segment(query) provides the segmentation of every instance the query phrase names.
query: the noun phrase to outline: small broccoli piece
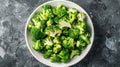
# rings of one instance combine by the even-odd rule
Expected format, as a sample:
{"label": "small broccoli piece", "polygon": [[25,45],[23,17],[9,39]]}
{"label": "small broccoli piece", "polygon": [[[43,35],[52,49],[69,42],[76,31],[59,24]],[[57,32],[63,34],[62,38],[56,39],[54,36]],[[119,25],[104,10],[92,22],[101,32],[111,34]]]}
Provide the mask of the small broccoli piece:
{"label": "small broccoli piece", "polygon": [[71,28],[71,24],[70,23],[63,20],[62,19],[59,23],[59,28],[63,29],[61,28],[66,27],[67,27]]}
{"label": "small broccoli piece", "polygon": [[60,60],[61,60],[59,56],[55,54],[54,54],[50,57],[50,61],[53,62],[60,62]]}
{"label": "small broccoli piece", "polygon": [[59,44],[61,43],[60,38],[61,37],[54,37],[53,42]]}
{"label": "small broccoli piece", "polygon": [[69,27],[63,27],[62,30],[62,34],[66,36],[68,36],[69,32],[68,33]]}
{"label": "small broccoli piece", "polygon": [[59,23],[60,18],[59,17],[55,17],[54,20],[55,23]]}
{"label": "small broccoli piece", "polygon": [[66,37],[65,36],[61,36],[61,40],[64,40]]}
{"label": "small broccoli piece", "polygon": [[77,16],[79,21],[83,21],[87,18],[86,17],[85,13],[79,13]]}
{"label": "small broccoli piece", "polygon": [[75,55],[80,55],[80,50],[72,50],[70,57],[71,60]]}
{"label": "small broccoli piece", "polygon": [[34,24],[35,26],[37,22],[38,23],[40,20],[40,12],[36,12],[33,16],[31,20]]}
{"label": "small broccoli piece", "polygon": [[60,44],[55,44],[53,50],[54,53],[58,53],[62,48]]}
{"label": "small broccoli piece", "polygon": [[43,39],[46,35],[43,33],[45,32],[41,32],[40,29],[36,28],[37,27],[32,27],[31,30],[32,35],[34,40],[32,41],[40,40],[38,39]]}
{"label": "small broccoli piece", "polygon": [[45,46],[46,45],[52,46],[53,45],[53,41],[52,41],[51,37],[46,37],[43,42]]}
{"label": "small broccoli piece", "polygon": [[78,22],[78,25],[77,23],[76,28],[80,30],[80,34],[84,34],[87,30],[87,26],[86,22]]}
{"label": "small broccoli piece", "polygon": [[77,48],[82,47],[86,46],[86,43],[81,39],[79,39],[76,44],[76,47],[79,47]]}
{"label": "small broccoli piece", "polygon": [[78,36],[80,31],[79,29],[69,29],[69,35],[70,37],[75,39],[79,37]]}
{"label": "small broccoli piece", "polygon": [[43,57],[45,58],[49,58],[53,53],[53,51],[51,50],[47,50],[47,52],[46,50],[44,54],[43,52]]}
{"label": "small broccoli piece", "polygon": [[52,6],[47,4],[46,4],[41,7],[45,10],[50,9],[52,9]]}
{"label": "small broccoli piece", "polygon": [[78,11],[78,10],[74,8],[68,8],[68,13],[76,13],[77,15]]}
{"label": "small broccoli piece", "polygon": [[64,48],[73,49],[74,47],[74,40],[75,39],[68,37],[64,39],[62,44]]}
{"label": "small broccoli piece", "polygon": [[70,59],[70,57],[68,49],[63,49],[59,54],[60,59],[61,57],[61,62],[65,63],[69,61]]}
{"label": "small broccoli piece", "polygon": [[58,26],[50,26],[45,29],[45,34],[50,35],[48,36],[55,37],[57,34],[57,36],[61,36],[60,35],[62,32],[59,28]]}
{"label": "small broccoli piece", "polygon": [[85,35],[81,35],[80,38],[84,40],[87,44],[90,44],[90,42],[89,38]]}
{"label": "small broccoli piece", "polygon": [[50,18],[47,22],[47,26],[49,26],[53,24],[53,20],[51,19]]}
{"label": "small broccoli piece", "polygon": [[35,25],[29,24],[27,28],[30,32],[31,30],[34,26]]}
{"label": "small broccoli piece", "polygon": [[35,44],[35,45],[32,46],[33,48],[34,49],[38,51],[38,50],[42,50],[44,46],[41,41],[40,43],[40,40],[37,40]]}
{"label": "small broccoli piece", "polygon": [[56,9],[56,10],[55,14],[60,18],[66,14],[67,14],[67,8],[66,7],[62,5],[58,5]]}
{"label": "small broccoli piece", "polygon": [[45,49],[50,50],[52,50],[53,46],[54,45],[47,45],[46,44]]}
{"label": "small broccoli piece", "polygon": [[46,4],[47,5],[43,5],[42,7],[43,9],[43,13],[40,14],[41,21],[42,20],[48,20],[49,18],[53,18],[54,16],[52,9],[52,7],[51,6]]}
{"label": "small broccoli piece", "polygon": [[77,15],[73,13],[69,13],[69,22],[72,24],[74,20],[78,19],[77,18]]}

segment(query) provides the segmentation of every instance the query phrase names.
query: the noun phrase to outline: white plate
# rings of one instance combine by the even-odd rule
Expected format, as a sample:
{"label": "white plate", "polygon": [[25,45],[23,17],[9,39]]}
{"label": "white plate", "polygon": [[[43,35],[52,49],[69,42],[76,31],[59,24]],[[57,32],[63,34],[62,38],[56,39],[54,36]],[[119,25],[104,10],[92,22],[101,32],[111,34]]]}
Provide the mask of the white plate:
{"label": "white plate", "polygon": [[[25,39],[30,52],[31,52],[32,55],[39,61],[44,64],[49,65],[47,66],[60,67],[65,67],[73,65],[79,62],[80,61],[87,55],[91,48],[93,42],[94,36],[94,30],[92,22],[89,15],[87,13],[83,8],[76,4],[72,2],[68,1],[64,1],[60,0],[62,1],[50,1],[43,4],[36,8],[30,16],[26,24],[25,31]],[[41,6],[45,4],[49,4],[53,6],[56,6],[60,4],[64,5],[71,8],[76,8],[78,11],[83,12],[87,15],[87,22],[88,28],[92,34],[90,39],[91,43],[87,46],[85,50],[83,51],[82,52],[80,56],[75,56],[70,62],[66,63],[53,63],[49,61],[51,60],[45,59],[44,59],[41,53],[36,51],[32,48],[33,43],[32,40],[32,36],[27,29],[27,27],[30,22],[31,17],[33,16],[36,11],[40,11],[41,10]]]}

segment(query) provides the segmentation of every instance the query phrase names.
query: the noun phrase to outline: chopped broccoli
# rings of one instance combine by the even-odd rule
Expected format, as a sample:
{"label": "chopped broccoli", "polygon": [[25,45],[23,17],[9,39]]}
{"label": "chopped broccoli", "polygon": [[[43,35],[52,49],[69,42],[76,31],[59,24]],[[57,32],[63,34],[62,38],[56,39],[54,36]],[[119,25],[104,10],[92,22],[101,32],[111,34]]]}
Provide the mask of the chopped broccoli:
{"label": "chopped broccoli", "polygon": [[87,27],[87,18],[85,13],[81,12],[74,8],[70,8],[63,5],[59,5],[56,7],[51,6],[51,5],[46,4],[42,6],[42,10],[36,12],[33,16],[30,21],[31,22],[28,26],[28,30],[32,35],[32,39],[35,43],[36,44],[32,45],[33,49],[42,53],[44,58],[49,58],[51,62],[57,62],[66,63],[70,61],[70,60],[74,58],[74,56],[79,55],[80,55],[81,51],[83,51],[90,42],[91,33],[89,31]]}
{"label": "chopped broccoli", "polygon": [[70,55],[70,59],[71,59],[76,55],[80,55],[80,50],[72,50]]}
{"label": "chopped broccoli", "polygon": [[66,14],[67,14],[67,8],[66,7],[62,5],[58,5],[56,9],[56,12],[55,12],[57,16],[61,18],[63,16]]}
{"label": "chopped broccoli", "polygon": [[79,21],[83,21],[87,18],[86,17],[85,13],[79,13],[77,16]]}
{"label": "chopped broccoli", "polygon": [[69,50],[67,49],[63,49],[59,54],[60,59],[61,57],[61,62],[65,63],[69,61],[70,59]]}
{"label": "chopped broccoli", "polygon": [[55,54],[54,54],[50,57],[50,61],[53,62],[60,62],[60,60],[61,60],[59,56]]}
{"label": "chopped broccoli", "polygon": [[68,13],[73,13],[77,14],[78,13],[77,9],[73,8],[68,8]]}
{"label": "chopped broccoli", "polygon": [[62,48],[60,44],[55,44],[53,50],[54,53],[58,53]]}
{"label": "chopped broccoli", "polygon": [[47,22],[47,26],[49,26],[53,24],[53,20],[51,19],[50,18]]}
{"label": "chopped broccoli", "polygon": [[48,50],[46,51],[44,52],[46,53],[43,53],[44,58],[49,58],[53,53],[53,51],[52,50]]}
{"label": "chopped broccoli", "polygon": [[74,44],[74,39],[69,37],[67,39],[66,37],[63,41],[63,46],[64,48],[73,49],[75,47]]}
{"label": "chopped broccoli", "polygon": [[37,40],[35,44],[33,45],[33,49],[38,50],[36,51],[41,50],[42,50],[44,46],[41,41],[40,43],[40,41],[41,40]]}

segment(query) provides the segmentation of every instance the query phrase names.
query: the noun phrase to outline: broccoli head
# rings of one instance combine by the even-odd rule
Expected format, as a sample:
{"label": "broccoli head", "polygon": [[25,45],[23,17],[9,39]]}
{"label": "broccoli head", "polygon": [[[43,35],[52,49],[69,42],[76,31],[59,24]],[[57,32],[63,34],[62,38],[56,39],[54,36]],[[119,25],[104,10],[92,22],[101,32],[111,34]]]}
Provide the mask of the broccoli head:
{"label": "broccoli head", "polygon": [[70,37],[68,37],[64,39],[62,44],[64,48],[73,49],[75,47],[74,44],[74,39]]}
{"label": "broccoli head", "polygon": [[76,55],[80,55],[80,50],[75,49],[77,50],[72,50],[70,55],[70,59],[71,59]]}
{"label": "broccoli head", "polygon": [[59,54],[60,59],[61,57],[61,62],[65,63],[69,61],[70,59],[70,57],[68,49],[63,49]]}
{"label": "broccoli head", "polygon": [[53,62],[60,62],[61,60],[59,56],[55,54],[54,54],[50,57],[50,61]]}
{"label": "broccoli head", "polygon": [[53,53],[53,51],[51,50],[46,50],[43,54],[44,59],[45,58],[49,58]]}
{"label": "broccoli head", "polygon": [[85,13],[79,13],[77,16],[79,21],[83,21],[87,18],[86,17]]}
{"label": "broccoli head", "polygon": [[38,39],[32,47],[34,47],[32,48],[38,51],[43,49],[44,46],[43,43],[39,40]]}
{"label": "broccoli head", "polygon": [[54,53],[58,53],[62,48],[60,44],[54,44],[53,51]]}
{"label": "broccoli head", "polygon": [[66,14],[67,14],[67,8],[66,7],[62,5],[58,5],[56,9],[55,14],[60,18]]}

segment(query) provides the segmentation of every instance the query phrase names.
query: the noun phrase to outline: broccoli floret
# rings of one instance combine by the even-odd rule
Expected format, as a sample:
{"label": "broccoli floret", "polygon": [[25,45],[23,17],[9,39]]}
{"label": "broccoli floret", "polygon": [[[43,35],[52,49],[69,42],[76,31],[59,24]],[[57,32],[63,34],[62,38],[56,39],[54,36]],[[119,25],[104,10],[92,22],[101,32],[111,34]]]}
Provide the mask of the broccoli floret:
{"label": "broccoli floret", "polygon": [[71,28],[67,27],[63,27],[62,30],[62,34],[66,36],[68,36],[69,32],[67,31]]}
{"label": "broccoli floret", "polygon": [[87,44],[90,44],[90,42],[89,38],[85,35],[81,35],[80,38],[84,40]]}
{"label": "broccoli floret", "polygon": [[31,20],[34,24],[38,23],[40,20],[40,12],[36,12],[33,16]]}
{"label": "broccoli floret", "polygon": [[54,53],[58,53],[62,48],[60,44],[55,44],[53,50]]}
{"label": "broccoli floret", "polygon": [[42,20],[48,20],[48,18],[53,18],[54,16],[54,15],[52,11],[52,7],[51,6],[46,4],[47,5],[43,5],[42,7],[43,9],[43,13],[40,14],[41,21]]}
{"label": "broccoli floret", "polygon": [[61,57],[61,62],[65,63],[69,61],[70,59],[70,57],[68,49],[63,49],[59,54],[60,59]]}
{"label": "broccoli floret", "polygon": [[87,18],[86,17],[85,13],[79,13],[77,16],[79,21],[83,21]]}
{"label": "broccoli floret", "polygon": [[77,18],[77,15],[73,13],[69,13],[69,22],[72,24],[74,20],[78,19]]}
{"label": "broccoli floret", "polygon": [[69,29],[69,35],[70,37],[75,39],[79,37],[78,36],[80,31],[79,29]]}
{"label": "broccoli floret", "polygon": [[81,39],[79,39],[76,44],[76,48],[77,47],[85,46],[87,44]]}
{"label": "broccoli floret", "polygon": [[51,50],[47,50],[47,52],[46,50],[44,54],[43,52],[43,57],[45,58],[49,58],[53,53],[53,51]]}
{"label": "broccoli floret", "polygon": [[85,33],[87,30],[87,26],[86,22],[78,22],[78,25],[77,23],[76,28],[80,30],[80,34],[85,34]]}
{"label": "broccoli floret", "polygon": [[41,7],[45,10],[50,9],[52,9],[52,6],[47,4],[46,4]]}
{"label": "broccoli floret", "polygon": [[54,54],[50,57],[50,61],[53,62],[60,62],[60,60],[61,60],[59,56],[55,54]]}
{"label": "broccoli floret", "polygon": [[40,41],[41,40],[37,40],[35,44],[32,46],[33,48],[34,49],[38,51],[38,50],[42,50],[44,46],[41,41],[40,43]]}
{"label": "broccoli floret", "polygon": [[47,45],[46,44],[45,49],[50,50],[52,50],[53,46],[54,45]]}
{"label": "broccoli floret", "polygon": [[61,36],[60,35],[62,32],[58,26],[50,26],[45,29],[45,34],[50,35],[48,36],[55,37],[57,34],[57,36]]}
{"label": "broccoli floret", "polygon": [[76,55],[80,55],[80,50],[72,50],[71,52],[70,59],[71,59]]}
{"label": "broccoli floret", "polygon": [[42,39],[46,36],[43,31],[42,33],[40,30],[41,29],[35,28],[37,27],[33,27],[32,26],[31,31],[33,37],[33,41],[40,40],[38,39]]}
{"label": "broccoli floret", "polygon": [[63,44],[62,44],[64,48],[73,49],[74,47],[74,39],[69,37],[68,37],[63,40]]}
{"label": "broccoli floret", "polygon": [[53,41],[52,41],[51,37],[46,37],[43,41],[44,45],[47,45],[52,46],[53,45]]}
{"label": "broccoli floret", "polygon": [[51,19],[50,18],[47,22],[47,26],[49,26],[53,24],[53,20]]}
{"label": "broccoli floret", "polygon": [[68,13],[73,13],[77,14],[78,12],[78,10],[74,8],[68,8]]}
{"label": "broccoli floret", "polygon": [[66,14],[67,14],[67,8],[66,7],[62,5],[58,5],[56,9],[55,14],[60,18]]}
{"label": "broccoli floret", "polygon": [[55,23],[59,23],[60,18],[59,17],[55,17],[54,20]]}
{"label": "broccoli floret", "polygon": [[53,42],[59,44],[61,43],[60,38],[61,37],[54,37]]}

